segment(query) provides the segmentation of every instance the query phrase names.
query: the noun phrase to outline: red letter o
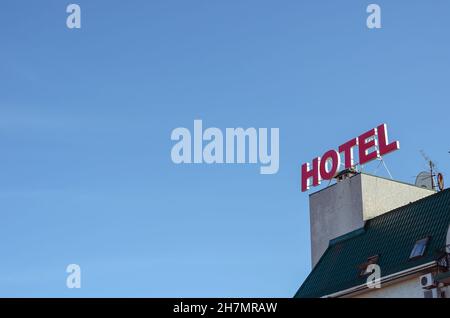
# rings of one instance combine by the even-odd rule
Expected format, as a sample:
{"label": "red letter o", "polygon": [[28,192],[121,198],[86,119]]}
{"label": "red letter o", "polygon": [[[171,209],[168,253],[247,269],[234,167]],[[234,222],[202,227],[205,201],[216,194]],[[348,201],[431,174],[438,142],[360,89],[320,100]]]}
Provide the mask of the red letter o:
{"label": "red letter o", "polygon": [[[322,179],[327,180],[331,180],[335,175],[340,165],[340,157],[338,152],[334,150],[330,150],[325,153],[321,159],[320,166],[320,172]],[[327,171],[326,167],[329,160],[331,161],[331,167],[330,171]]]}

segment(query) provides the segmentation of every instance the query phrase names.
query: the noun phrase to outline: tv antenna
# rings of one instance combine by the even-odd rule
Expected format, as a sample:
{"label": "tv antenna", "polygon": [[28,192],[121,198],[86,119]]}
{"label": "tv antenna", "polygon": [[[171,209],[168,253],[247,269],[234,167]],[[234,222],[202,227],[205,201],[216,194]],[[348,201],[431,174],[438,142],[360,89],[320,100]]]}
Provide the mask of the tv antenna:
{"label": "tv antenna", "polygon": [[436,188],[435,187],[434,180],[435,174],[434,176],[434,171],[433,171],[436,166],[435,164],[427,154],[422,150],[420,150],[420,152],[422,156],[427,162],[429,166],[430,171],[431,183],[432,189]]}
{"label": "tv antenna", "polygon": [[[429,172],[422,172],[417,176],[416,181],[416,185],[422,187],[427,188],[431,187],[432,191],[437,187],[441,192],[444,188],[444,179],[442,173],[434,173],[438,170],[436,164],[423,150],[419,150],[422,156],[427,162],[429,167]],[[437,186],[435,183],[435,176],[437,181]]]}

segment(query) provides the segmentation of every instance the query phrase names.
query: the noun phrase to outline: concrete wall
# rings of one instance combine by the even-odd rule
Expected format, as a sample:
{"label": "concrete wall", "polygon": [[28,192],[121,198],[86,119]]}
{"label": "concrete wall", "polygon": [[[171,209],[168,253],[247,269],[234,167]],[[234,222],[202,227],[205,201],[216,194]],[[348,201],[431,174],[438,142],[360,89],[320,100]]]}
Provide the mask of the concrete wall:
{"label": "concrete wall", "polygon": [[329,240],[359,228],[363,227],[364,223],[362,217],[362,212],[363,208],[361,179],[359,176],[355,176],[314,193],[309,196],[310,214],[310,226],[312,267],[314,267],[328,246]]}
{"label": "concrete wall", "polygon": [[330,240],[347,233],[363,227],[365,221],[372,218],[414,201],[435,193],[433,191],[396,181],[365,174],[359,174],[328,187],[310,195],[309,201],[310,209],[311,244],[311,252],[312,266],[314,267],[327,248]]}
{"label": "concrete wall", "polygon": [[361,174],[362,183],[363,203],[363,215],[364,221],[385,213],[397,208],[435,193],[436,192],[412,185],[387,179],[365,174]]}

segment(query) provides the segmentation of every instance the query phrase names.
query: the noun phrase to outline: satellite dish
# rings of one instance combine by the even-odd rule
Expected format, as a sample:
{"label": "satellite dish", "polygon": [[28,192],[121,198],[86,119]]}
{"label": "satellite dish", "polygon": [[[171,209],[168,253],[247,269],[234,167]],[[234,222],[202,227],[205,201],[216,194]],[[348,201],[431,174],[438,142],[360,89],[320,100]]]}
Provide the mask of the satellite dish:
{"label": "satellite dish", "polygon": [[430,172],[427,172],[423,171],[425,172],[420,172],[416,178],[415,185],[419,187],[424,188],[431,190],[433,190],[432,181],[432,176]]}
{"label": "satellite dish", "polygon": [[444,190],[444,179],[442,174],[440,173],[439,172],[437,176],[438,186],[440,191]]}

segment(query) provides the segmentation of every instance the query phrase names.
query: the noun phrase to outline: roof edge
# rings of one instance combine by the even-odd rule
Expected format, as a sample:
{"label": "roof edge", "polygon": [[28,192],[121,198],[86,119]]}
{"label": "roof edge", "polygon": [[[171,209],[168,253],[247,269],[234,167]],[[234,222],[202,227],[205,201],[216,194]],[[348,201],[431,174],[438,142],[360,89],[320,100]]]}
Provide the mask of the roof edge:
{"label": "roof edge", "polygon": [[357,229],[342,235],[330,240],[329,242],[329,246],[333,246],[337,244],[353,238],[363,234],[366,232],[364,227]]}

